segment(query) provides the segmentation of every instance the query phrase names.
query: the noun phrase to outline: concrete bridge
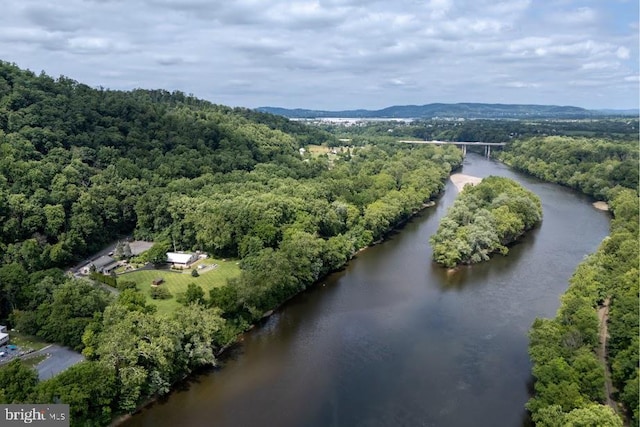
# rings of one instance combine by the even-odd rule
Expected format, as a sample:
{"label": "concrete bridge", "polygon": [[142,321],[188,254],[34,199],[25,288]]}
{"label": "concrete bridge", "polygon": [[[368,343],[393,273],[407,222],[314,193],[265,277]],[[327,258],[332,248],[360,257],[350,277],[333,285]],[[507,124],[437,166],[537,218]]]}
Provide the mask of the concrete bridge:
{"label": "concrete bridge", "polygon": [[491,146],[506,146],[506,142],[494,143],[483,142],[467,141],[442,141],[434,140],[430,141],[410,140],[401,140],[400,143],[421,144],[444,145],[456,145],[461,147],[464,157],[466,154],[467,146],[484,146],[484,153],[487,158],[490,158],[491,154]]}

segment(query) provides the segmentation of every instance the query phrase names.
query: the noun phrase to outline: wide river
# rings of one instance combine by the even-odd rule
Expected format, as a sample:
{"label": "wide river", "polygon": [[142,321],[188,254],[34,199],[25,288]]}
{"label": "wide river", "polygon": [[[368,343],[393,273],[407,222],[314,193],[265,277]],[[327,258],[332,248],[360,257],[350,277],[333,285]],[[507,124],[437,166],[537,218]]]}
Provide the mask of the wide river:
{"label": "wide river", "polygon": [[585,256],[594,251],[608,232],[609,214],[594,209],[588,199],[562,187],[521,175],[501,164],[470,153],[464,163],[462,173],[478,176],[498,175],[513,178],[540,196],[543,204],[543,223],[504,257],[498,256],[486,263],[464,268],[452,275],[431,262],[431,248],[428,242],[457,193],[450,181],[437,205],[424,211],[386,241],[359,254],[345,269],[329,276],[308,291],[294,298],[262,325],[245,335],[241,344],[225,360],[222,368],[197,376],[162,401],[148,407],[125,422],[126,427],[239,426],[492,426],[521,426],[527,419],[524,407],[531,390],[530,362],[527,352],[527,331],[536,317],[553,317],[572,272]]}

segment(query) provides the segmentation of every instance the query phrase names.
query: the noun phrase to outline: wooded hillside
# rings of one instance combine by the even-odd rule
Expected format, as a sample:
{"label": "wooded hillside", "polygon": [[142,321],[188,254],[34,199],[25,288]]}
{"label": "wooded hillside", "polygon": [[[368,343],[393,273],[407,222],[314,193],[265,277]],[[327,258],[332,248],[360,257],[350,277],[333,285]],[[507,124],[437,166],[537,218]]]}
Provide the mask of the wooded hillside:
{"label": "wooded hillside", "polygon": [[[448,173],[461,162],[461,153],[453,147],[416,147],[394,144],[365,146],[343,152],[330,161],[326,156],[315,157],[299,150],[303,145],[336,142],[329,133],[267,114],[219,106],[176,92],[138,90],[127,92],[94,89],[63,77],[55,79],[0,62],[0,318],[24,332],[83,351],[88,361],[74,366],[55,378],[39,383],[31,370],[14,363],[9,374],[0,369],[0,402],[59,402],[71,404],[72,425],[105,425],[114,414],[130,412],[148,396],[167,394],[173,383],[196,369],[217,363],[215,354],[248,325],[325,274],[344,265],[357,250],[383,237],[391,229],[414,214],[441,191]],[[206,295],[196,283],[190,284],[179,311],[161,316],[142,293],[123,282],[117,297],[85,281],[65,277],[61,269],[124,234],[156,241],[152,250],[162,256],[168,250],[202,250],[221,257],[240,258],[241,276]],[[25,378],[19,390],[12,385],[15,377]]]}

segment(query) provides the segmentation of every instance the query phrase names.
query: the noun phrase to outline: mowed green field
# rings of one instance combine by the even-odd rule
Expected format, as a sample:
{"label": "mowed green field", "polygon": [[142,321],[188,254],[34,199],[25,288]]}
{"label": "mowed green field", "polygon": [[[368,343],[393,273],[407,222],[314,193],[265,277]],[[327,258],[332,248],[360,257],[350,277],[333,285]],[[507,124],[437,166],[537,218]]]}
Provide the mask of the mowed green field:
{"label": "mowed green field", "polygon": [[[189,283],[195,283],[203,288],[205,293],[205,297],[209,297],[209,290],[213,288],[225,285],[228,278],[238,277],[240,274],[240,269],[236,260],[224,260],[208,258],[197,262],[191,267],[195,268],[199,265],[204,265],[208,267],[214,264],[219,266],[209,270],[205,268],[205,272],[199,270],[200,277],[191,277],[191,268],[182,272],[166,269],[160,270],[156,269],[131,272],[118,275],[118,280],[125,281],[132,281],[136,283],[139,290],[143,292],[147,297],[150,303],[156,305],[159,313],[171,313],[181,305],[177,302],[177,298],[181,293],[185,293]],[[172,296],[172,298],[164,300],[153,300],[150,295],[152,282],[158,278],[163,278],[164,282],[160,286],[168,289]]]}

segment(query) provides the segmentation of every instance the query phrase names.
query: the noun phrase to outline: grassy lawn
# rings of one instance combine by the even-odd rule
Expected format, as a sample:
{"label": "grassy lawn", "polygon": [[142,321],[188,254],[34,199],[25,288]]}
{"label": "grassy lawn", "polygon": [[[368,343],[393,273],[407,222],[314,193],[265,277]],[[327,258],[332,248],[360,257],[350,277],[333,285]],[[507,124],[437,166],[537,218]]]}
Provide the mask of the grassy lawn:
{"label": "grassy lawn", "polygon": [[28,367],[34,368],[41,362],[47,358],[47,354],[42,354],[44,355],[40,355],[22,360],[22,364]]}
{"label": "grassy lawn", "polygon": [[39,350],[50,344],[40,339],[39,338],[13,331],[9,331],[9,336],[10,338],[9,343],[18,346],[23,352],[29,349],[33,349],[35,351]]}
{"label": "grassy lawn", "polygon": [[318,156],[323,154],[327,154],[329,153],[331,149],[327,146],[311,144],[307,146],[307,151],[314,156]]}
{"label": "grassy lawn", "polygon": [[[200,277],[191,277],[191,268],[182,272],[167,269],[157,270],[159,269],[136,271],[118,275],[118,279],[136,282],[138,289],[144,293],[152,304],[157,305],[159,313],[170,313],[180,306],[177,300],[178,295],[185,292],[189,283],[195,283],[203,288],[207,298],[210,289],[225,285],[228,278],[238,277],[240,274],[240,269],[236,260],[229,260],[225,261],[218,259],[207,258],[196,263],[191,267],[195,268],[199,265],[210,266],[217,263],[216,268],[202,272],[199,269]],[[159,286],[167,288],[172,295],[172,298],[164,300],[155,300],[150,297],[152,281],[158,278],[163,278],[164,282]]]}
{"label": "grassy lawn", "polygon": [[346,146],[336,147],[330,147],[322,145],[308,145],[307,148],[312,157],[317,157],[326,154],[331,164],[337,159],[339,153],[343,152],[345,153],[351,151],[351,148]]}

